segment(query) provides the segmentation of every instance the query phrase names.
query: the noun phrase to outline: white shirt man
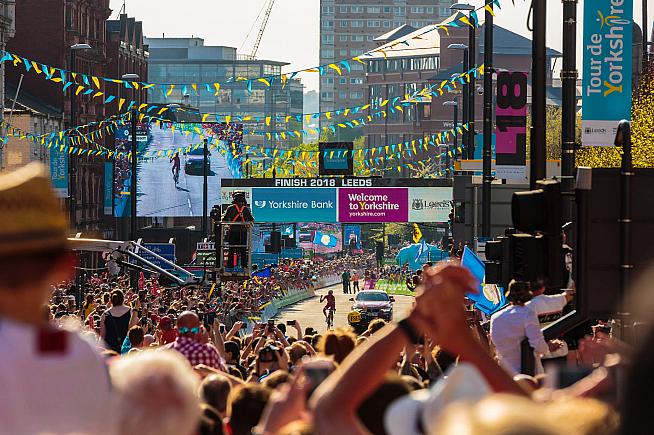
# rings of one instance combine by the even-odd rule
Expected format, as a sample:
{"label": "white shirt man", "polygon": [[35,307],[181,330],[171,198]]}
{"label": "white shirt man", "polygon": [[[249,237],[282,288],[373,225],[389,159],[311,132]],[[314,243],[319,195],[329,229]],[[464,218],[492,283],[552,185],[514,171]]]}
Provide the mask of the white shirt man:
{"label": "white shirt man", "polygon": [[522,373],[521,364],[521,342],[526,336],[536,355],[536,364],[537,372],[543,372],[539,360],[539,355],[548,353],[549,349],[542,332],[535,312],[530,308],[524,305],[511,305],[491,316],[490,334],[501,365],[514,374]]}
{"label": "white shirt man", "polygon": [[[559,294],[551,295],[544,295],[545,288],[543,286],[532,291],[534,297],[524,305],[533,310],[538,317],[541,328],[561,317],[563,309],[572,298],[572,292],[563,292]],[[553,352],[548,352],[543,355],[543,359],[549,359],[562,357],[566,356],[568,352],[568,348],[565,342],[560,342],[560,347]]]}

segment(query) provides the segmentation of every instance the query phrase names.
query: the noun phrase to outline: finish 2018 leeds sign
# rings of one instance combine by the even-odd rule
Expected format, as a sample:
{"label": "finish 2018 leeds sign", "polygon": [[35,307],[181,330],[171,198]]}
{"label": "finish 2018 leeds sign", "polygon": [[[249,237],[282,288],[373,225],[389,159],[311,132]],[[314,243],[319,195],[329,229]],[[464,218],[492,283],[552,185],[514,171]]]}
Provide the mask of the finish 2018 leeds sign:
{"label": "finish 2018 leeds sign", "polygon": [[447,222],[452,203],[452,183],[446,180],[413,179],[351,178],[315,178],[297,179],[223,179],[221,190],[222,204],[230,204],[234,190],[245,191],[256,222],[331,222],[354,223],[390,222]]}

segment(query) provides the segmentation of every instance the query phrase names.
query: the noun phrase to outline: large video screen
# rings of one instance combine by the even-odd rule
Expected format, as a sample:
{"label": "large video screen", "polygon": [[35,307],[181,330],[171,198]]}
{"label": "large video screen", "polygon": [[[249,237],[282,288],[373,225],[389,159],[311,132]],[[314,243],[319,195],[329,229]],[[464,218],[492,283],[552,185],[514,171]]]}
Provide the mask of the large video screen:
{"label": "large video screen", "polygon": [[[202,216],[203,192],[203,173],[204,161],[202,141],[204,137],[213,138],[229,149],[236,151],[222,154],[215,148],[209,150],[208,165],[208,208],[221,203],[221,178],[242,178],[242,168],[241,151],[243,139],[243,124],[207,123],[184,123],[168,124],[162,123],[158,126],[154,124],[137,124],[137,143],[139,155],[157,155],[158,150],[162,152],[158,157],[139,158],[137,165],[137,215],[145,217],[193,217]],[[114,171],[114,213],[116,217],[127,217],[131,215],[131,165],[127,157],[116,160]],[[129,123],[116,129],[116,150],[128,153],[131,149],[131,133]],[[199,145],[196,149],[187,150],[189,146]],[[168,151],[173,149],[173,154],[168,158]],[[183,148],[182,152],[177,152],[178,148]]]}

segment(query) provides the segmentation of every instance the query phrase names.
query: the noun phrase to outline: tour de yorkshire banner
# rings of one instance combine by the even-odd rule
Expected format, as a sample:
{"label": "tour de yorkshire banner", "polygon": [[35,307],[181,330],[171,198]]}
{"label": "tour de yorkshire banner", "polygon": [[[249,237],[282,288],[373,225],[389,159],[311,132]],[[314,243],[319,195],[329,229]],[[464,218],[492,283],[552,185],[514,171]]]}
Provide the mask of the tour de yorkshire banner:
{"label": "tour de yorkshire banner", "polygon": [[587,0],[584,4],[584,18],[582,99],[583,103],[582,122],[582,144],[590,146],[613,146],[619,120],[630,118],[632,91],[632,31],[633,3],[628,0]]}

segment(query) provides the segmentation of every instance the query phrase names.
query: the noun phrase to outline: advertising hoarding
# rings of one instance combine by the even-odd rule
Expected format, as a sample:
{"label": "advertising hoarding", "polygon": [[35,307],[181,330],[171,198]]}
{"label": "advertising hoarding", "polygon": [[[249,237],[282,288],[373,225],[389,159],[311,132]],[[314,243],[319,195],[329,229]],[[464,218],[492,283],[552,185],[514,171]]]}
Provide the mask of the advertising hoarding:
{"label": "advertising hoarding", "polygon": [[498,72],[497,85],[496,124],[496,177],[506,179],[526,179],[526,126],[527,104],[527,72]]}
{"label": "advertising hoarding", "polygon": [[590,146],[613,146],[619,121],[623,119],[630,120],[632,89],[632,34],[633,2],[609,0],[584,1],[582,98],[583,102],[582,121],[582,144]]}
{"label": "advertising hoarding", "polygon": [[446,222],[448,221],[453,199],[452,189],[447,187],[415,187],[408,189],[409,196],[408,201],[409,206],[408,217],[408,222]]}
{"label": "advertising hoarding", "polygon": [[52,185],[57,197],[64,198],[68,197],[68,152],[60,151],[59,147],[53,146],[50,150],[50,173]]}
{"label": "advertising hoarding", "polygon": [[408,222],[408,188],[402,188],[386,189],[378,188],[341,188],[338,190],[339,222]]}
{"label": "advertising hoarding", "polygon": [[291,194],[288,189],[280,188],[252,188],[252,195],[251,210],[256,222],[336,222],[336,189],[330,188],[319,188],[293,189]]}

